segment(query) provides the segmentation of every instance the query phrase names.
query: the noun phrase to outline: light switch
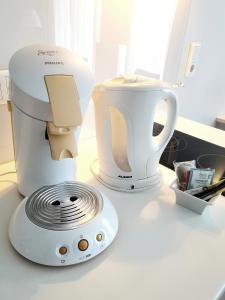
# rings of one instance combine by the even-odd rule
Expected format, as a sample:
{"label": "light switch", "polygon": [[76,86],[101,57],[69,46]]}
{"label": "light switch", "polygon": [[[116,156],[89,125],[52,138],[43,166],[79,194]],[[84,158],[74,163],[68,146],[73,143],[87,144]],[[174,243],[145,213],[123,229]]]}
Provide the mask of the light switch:
{"label": "light switch", "polygon": [[188,57],[187,58],[185,70],[185,77],[193,76],[196,70],[199,57],[199,53],[201,48],[201,43],[197,42],[192,42],[189,47]]}

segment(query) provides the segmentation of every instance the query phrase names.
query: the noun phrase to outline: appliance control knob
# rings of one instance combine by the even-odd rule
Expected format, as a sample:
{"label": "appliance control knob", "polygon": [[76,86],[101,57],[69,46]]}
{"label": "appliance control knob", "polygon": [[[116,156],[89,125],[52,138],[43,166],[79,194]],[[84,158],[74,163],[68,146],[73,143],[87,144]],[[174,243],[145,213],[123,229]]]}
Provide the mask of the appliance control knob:
{"label": "appliance control knob", "polygon": [[89,245],[88,241],[85,239],[81,239],[83,240],[80,240],[78,244],[78,248],[80,251],[84,251],[88,249]]}
{"label": "appliance control knob", "polygon": [[103,237],[104,236],[100,233],[96,235],[96,240],[100,242],[101,240],[102,242]]}
{"label": "appliance control knob", "polygon": [[58,250],[61,255],[65,255],[67,252],[67,248],[64,246],[63,246],[58,249],[60,250]]}

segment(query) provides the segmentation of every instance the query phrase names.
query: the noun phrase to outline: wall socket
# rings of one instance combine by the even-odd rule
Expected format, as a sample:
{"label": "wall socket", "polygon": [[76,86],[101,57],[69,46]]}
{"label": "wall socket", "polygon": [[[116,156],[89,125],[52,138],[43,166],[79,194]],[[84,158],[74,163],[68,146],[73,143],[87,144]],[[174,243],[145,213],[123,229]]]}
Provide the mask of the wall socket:
{"label": "wall socket", "polygon": [[9,99],[9,84],[10,86],[9,74],[8,70],[0,70],[0,104],[6,104]]}

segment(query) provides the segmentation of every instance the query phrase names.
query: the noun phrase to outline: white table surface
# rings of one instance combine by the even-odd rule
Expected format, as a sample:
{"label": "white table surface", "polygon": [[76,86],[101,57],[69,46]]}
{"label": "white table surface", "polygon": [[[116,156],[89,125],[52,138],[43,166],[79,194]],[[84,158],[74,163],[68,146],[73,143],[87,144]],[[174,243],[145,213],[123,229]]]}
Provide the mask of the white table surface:
{"label": "white table surface", "polygon": [[[179,116],[177,119],[176,125],[175,129],[184,133],[192,136],[198,138],[225,148],[225,131],[205,124],[201,123]],[[166,119],[164,114],[158,114],[156,117],[156,121],[160,123],[161,124],[165,124]]]}
{"label": "white table surface", "polygon": [[[67,267],[44,267],[28,261],[15,252],[8,239],[8,226],[10,217],[22,199],[16,189],[16,174],[0,176],[0,300],[12,299],[21,300],[65,300],[75,299],[84,300],[165,300],[203,300],[214,299],[219,290],[224,286],[225,278],[225,199],[222,197],[201,216],[176,205],[174,192],[166,185],[174,179],[174,173],[164,167],[161,167],[164,183],[159,191],[148,191],[130,194],[112,191],[103,186],[94,179],[89,170],[89,164],[95,156],[95,151],[92,141],[85,141],[80,144],[80,155],[78,161],[78,178],[92,184],[98,188],[110,198],[117,210],[120,222],[119,232],[113,243],[105,252],[85,263]],[[0,173],[13,169],[13,163],[0,166]]]}

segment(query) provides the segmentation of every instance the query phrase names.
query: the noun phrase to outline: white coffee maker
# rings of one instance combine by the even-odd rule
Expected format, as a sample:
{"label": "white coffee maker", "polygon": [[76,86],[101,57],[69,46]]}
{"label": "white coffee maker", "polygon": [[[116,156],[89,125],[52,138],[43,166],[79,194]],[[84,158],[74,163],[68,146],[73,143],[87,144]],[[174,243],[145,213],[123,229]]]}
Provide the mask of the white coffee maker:
{"label": "white coffee maker", "polygon": [[[98,161],[92,165],[93,172],[102,183],[113,189],[121,191],[136,191],[156,186],[160,183],[159,168],[159,160],[167,144],[173,133],[177,115],[177,98],[170,85],[164,82],[146,77],[133,75],[128,77],[118,77],[104,82],[96,86],[93,93],[93,97],[95,108],[95,113],[96,129],[98,152]],[[157,105],[163,99],[167,104],[167,119],[163,130],[157,138],[153,137],[153,132],[154,118]]]}
{"label": "white coffee maker", "polygon": [[18,181],[18,188],[20,193],[24,195],[28,195],[44,185],[50,185],[59,183],[65,181],[74,180],[76,172],[75,158],[77,155],[77,141],[79,134],[79,127],[82,121],[82,117],[88,105],[94,83],[93,75],[86,62],[68,50],[61,47],[41,44],[26,47],[16,52],[12,57],[9,64],[9,70],[11,82],[11,94],[12,122],[14,142],[14,148]]}

